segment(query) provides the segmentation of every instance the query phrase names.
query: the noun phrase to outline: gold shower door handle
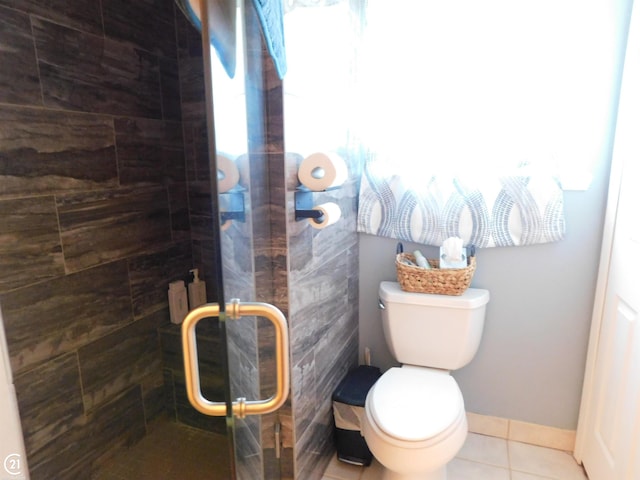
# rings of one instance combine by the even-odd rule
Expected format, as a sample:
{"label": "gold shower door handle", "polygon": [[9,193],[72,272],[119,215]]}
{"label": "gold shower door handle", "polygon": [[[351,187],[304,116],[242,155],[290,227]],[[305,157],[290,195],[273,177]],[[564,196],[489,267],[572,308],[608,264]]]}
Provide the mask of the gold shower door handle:
{"label": "gold shower door handle", "polygon": [[[276,349],[275,353],[276,361],[276,378],[277,382],[275,394],[266,400],[247,400],[243,398],[239,398],[233,402],[233,414],[241,419],[248,415],[258,415],[273,412],[282,406],[287,398],[290,384],[289,369],[289,338],[286,318],[278,308],[270,304],[257,302],[241,302],[237,299],[232,299],[226,306],[224,314],[226,318],[238,320],[242,317],[251,316],[257,316],[265,318],[271,321],[275,329]],[[201,319],[212,317],[220,317],[220,308],[218,304],[207,304],[192,311],[187,315],[182,324],[182,342],[187,395],[192,406],[201,413],[211,416],[226,416],[226,402],[214,402],[207,399],[201,394],[196,337],[196,326]]]}

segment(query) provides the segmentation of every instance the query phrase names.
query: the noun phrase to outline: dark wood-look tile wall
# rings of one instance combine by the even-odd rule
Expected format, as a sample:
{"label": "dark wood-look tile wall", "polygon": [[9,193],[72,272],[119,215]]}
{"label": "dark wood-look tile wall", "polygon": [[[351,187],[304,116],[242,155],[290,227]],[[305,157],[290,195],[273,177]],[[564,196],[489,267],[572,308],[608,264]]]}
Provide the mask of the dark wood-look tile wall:
{"label": "dark wood-look tile wall", "polygon": [[119,448],[134,444],[145,435],[145,425],[141,386],[137,385],[123,392],[102,407],[86,414],[82,423],[53,438],[45,445],[28,456],[31,479],[82,480],[89,480],[96,465],[111,457]]}
{"label": "dark wood-look tile wall", "polygon": [[[164,402],[171,418],[175,418],[181,422],[194,427],[224,434],[226,430],[226,423],[224,418],[218,417],[207,417],[192,408],[186,396],[186,392],[180,329],[175,325],[169,325],[161,328],[161,335],[165,382],[165,390],[169,400]],[[217,330],[217,322],[212,319],[208,319],[200,322],[197,328],[197,337],[199,356],[199,367],[201,379],[201,387],[204,397],[213,401],[224,401],[224,389],[223,362],[220,344],[220,337]]]}
{"label": "dark wood-look tile wall", "polygon": [[[339,151],[348,165],[349,179],[339,190],[314,193],[314,203],[333,202],[338,204],[342,215],[338,222],[322,230],[313,229],[306,221],[294,222],[294,191],[298,184],[297,169],[301,156],[294,152],[285,154],[284,187],[286,191],[289,269],[288,274],[289,316],[292,345],[292,366],[295,379],[292,384],[295,469],[294,478],[319,480],[334,451],[332,439],[333,427],[331,395],[340,381],[358,362],[358,239],[355,230],[357,180],[360,169],[357,148],[345,144]],[[308,92],[316,98],[321,92]],[[317,141],[321,139],[322,132],[318,132]],[[290,118],[288,122],[302,119]]]}
{"label": "dark wood-look tile wall", "polygon": [[[29,17],[25,14],[0,7],[0,65],[6,66],[0,70],[0,102],[23,104],[41,104],[41,94],[38,73]],[[5,68],[10,65],[11,69]]]}
{"label": "dark wood-look tile wall", "polygon": [[54,196],[44,196],[42,197],[20,198],[0,201],[0,257],[0,291],[6,291],[33,283],[57,277],[64,274],[64,262],[59,233]]}
{"label": "dark wood-look tile wall", "polygon": [[[171,219],[172,238],[175,242],[188,241],[191,239],[190,208],[188,199],[189,193],[189,188],[185,182],[171,184],[167,186]],[[211,295],[210,299],[217,298]],[[193,264],[199,264],[197,261]]]}
{"label": "dark wood-look tile wall", "polygon": [[213,198],[211,180],[206,116],[204,74],[201,39],[199,34],[188,21],[185,16],[179,13],[176,18],[180,90],[181,96],[181,115],[183,128],[186,174],[188,185],[188,194],[189,216],[194,264],[199,266],[201,278],[205,279],[207,287],[207,298],[211,301],[219,298],[215,273],[218,267],[215,251],[218,246],[218,240],[214,239],[213,224],[214,220],[212,206],[217,200]]}
{"label": "dark wood-look tile wall", "polygon": [[[89,479],[93,467],[114,454],[119,447],[141,439],[149,422],[165,410],[164,379],[157,326],[169,324],[167,289],[170,281],[186,277],[193,261],[180,80],[197,69],[197,58],[182,75],[176,38],[176,12],[173,0],[87,2],[78,0],[0,0],[0,253],[0,301],[26,443],[31,480]],[[185,112],[200,111],[194,101],[184,105]]]}
{"label": "dark wood-look tile wall", "polygon": [[72,29],[34,17],[32,20],[44,105],[48,107],[90,112],[158,118],[162,116],[159,65],[158,57],[148,52],[108,38]]}
{"label": "dark wood-look tile wall", "polygon": [[[195,424],[186,403],[181,375],[165,368],[160,374],[145,367],[156,363],[152,330],[167,320],[166,283],[197,265],[208,277],[215,267],[211,186],[207,146],[201,45],[199,36],[169,0],[87,2],[78,0],[0,0],[0,216],[0,296],[25,432],[32,479],[88,479],[93,466],[144,435],[147,419],[157,415],[165,400],[177,417]],[[292,397],[276,419],[284,425],[281,463],[274,462],[272,428],[276,417],[242,423],[238,435],[249,440],[244,447],[249,459],[241,468],[251,472],[280,471],[284,478],[319,479],[332,452],[330,394],[347,369],[357,361],[357,252],[353,217],[355,213],[354,184],[337,194],[344,218],[330,230],[316,231],[292,219],[295,164],[283,149],[282,85],[264,51],[259,52],[267,75],[254,87],[265,109],[251,119],[260,130],[260,151],[268,165],[269,181],[253,182],[257,234],[253,260],[257,285],[236,284],[237,289],[254,288],[288,315],[292,333],[307,349],[294,345]],[[258,325],[250,334],[265,365],[273,363],[268,326]],[[240,270],[247,270],[241,252],[249,251],[242,233],[237,247]],[[268,391],[274,380],[260,365],[260,384]],[[308,295],[322,286],[335,285],[331,295]],[[221,390],[215,375],[206,387],[215,395]],[[48,408],[48,388],[62,393]],[[208,282],[209,300],[217,299],[213,282]],[[257,368],[255,359],[243,363],[248,370]]]}
{"label": "dark wood-look tile wall", "polygon": [[80,114],[76,113],[5,105],[0,108],[0,129],[2,133],[0,147],[0,199],[12,196],[40,195],[72,191],[115,188],[118,183],[118,177],[113,120],[107,116]]}
{"label": "dark wood-look tile wall", "polygon": [[[177,48],[175,36],[175,27],[174,4],[161,0],[148,0],[133,2],[126,0],[102,0],[102,10],[105,35],[120,41],[131,44],[141,49],[173,59],[177,58]],[[167,32],[173,33],[167,36]]]}
{"label": "dark wood-look tile wall", "polygon": [[192,268],[191,246],[189,242],[184,241],[170,246],[166,249],[156,253],[138,256],[129,260],[128,266],[133,312],[134,318],[139,319],[159,310],[166,311],[167,305],[167,286],[171,281],[185,277],[188,270]]}
{"label": "dark wood-look tile wall", "polygon": [[57,356],[51,360],[21,374],[15,375],[15,386],[17,390],[22,392],[29,391],[30,395],[21,395],[18,399],[18,404],[22,417],[22,427],[27,450],[32,453],[43,447],[53,439],[82,424],[84,419],[84,411],[82,399],[82,392],[77,353],[72,352]]}
{"label": "dark wood-look tile wall", "polygon": [[[358,341],[357,304],[357,236],[355,232],[355,176],[357,168],[352,169],[354,176],[344,189],[318,196],[318,201],[338,201],[343,211],[343,220],[329,229],[318,231],[293,219],[293,192],[296,187],[297,156],[284,153],[282,102],[282,85],[257,35],[258,43],[249,41],[249,71],[255,74],[248,82],[247,96],[253,109],[248,116],[250,122],[249,159],[246,165],[240,161],[241,175],[248,179],[251,222],[250,226],[234,225],[222,234],[222,250],[225,255],[225,289],[253,294],[260,300],[275,304],[288,316],[292,350],[292,389],[289,401],[275,416],[262,416],[259,435],[249,423],[240,423],[236,438],[243,449],[239,454],[238,470],[251,478],[276,472],[274,478],[319,480],[333,452],[331,398],[332,391],[350,368],[357,364]],[[238,379],[236,387],[251,390],[258,380],[261,395],[273,393],[273,331],[266,322],[258,321],[254,334],[245,328],[242,339],[230,343],[231,356],[240,368],[245,385]],[[275,422],[281,423],[282,447],[280,460],[275,460],[273,430]],[[253,248],[252,265],[243,267],[242,257],[234,252],[245,252],[251,244]],[[240,271],[253,275],[253,284],[247,284],[237,278]],[[257,362],[242,352],[252,352],[254,337],[257,342]],[[250,228],[251,235],[241,235],[245,228]],[[242,243],[245,237],[252,241],[246,246]],[[354,155],[349,161],[358,162]]]}
{"label": "dark wood-look tile wall", "polygon": [[162,187],[105,190],[57,196],[57,204],[61,237],[65,254],[67,272],[77,271],[108,262],[161,249],[171,241],[171,229],[167,190]]}
{"label": "dark wood-look tile wall", "polygon": [[312,229],[306,221],[293,222],[294,191],[298,184],[297,169],[302,156],[292,153],[286,153],[284,180],[287,192],[288,242],[289,270],[288,274],[289,316],[292,345],[292,390],[295,468],[295,478],[319,479],[334,451],[332,439],[333,425],[331,396],[338,383],[358,361],[358,242],[355,226],[357,179],[359,168],[358,155],[346,147],[343,155],[349,166],[350,178],[339,190],[314,193],[315,204],[331,201],[338,204],[342,213],[341,219],[335,224],[323,230]]}
{"label": "dark wood-look tile wall", "polygon": [[117,331],[80,348],[78,352],[80,371],[83,382],[83,398],[85,409],[89,411],[104,403],[118,393],[133,385],[142,385],[143,391],[150,390],[155,386],[162,383],[162,368],[161,355],[158,345],[158,328],[167,323],[166,311],[160,311],[132,323]]}
{"label": "dark wood-look tile wall", "polygon": [[18,289],[0,296],[11,363],[14,373],[20,373],[44,361],[52,359],[61,354],[72,351],[125,325],[132,321],[131,302],[126,262],[112,262],[101,267],[57,278]]}
{"label": "dark wood-look tile wall", "polygon": [[182,117],[182,110],[180,98],[180,83],[179,79],[180,75],[178,62],[172,58],[159,57],[160,79],[162,107],[162,117],[167,120],[172,120],[179,121]]}
{"label": "dark wood-look tile wall", "polygon": [[[357,269],[353,269],[353,262],[357,260],[356,248],[349,248],[357,242],[354,235],[353,241],[344,243],[318,242],[325,253],[317,255],[326,262],[300,272],[290,272],[290,318],[293,350],[292,355],[293,371],[297,379],[292,385],[294,426],[295,430],[296,478],[320,478],[333,451],[332,437],[332,406],[331,397],[334,389],[350,369],[357,366],[358,334],[357,300],[353,300],[353,290],[357,291]],[[312,232],[314,236],[331,233],[326,229]],[[308,258],[315,257],[316,253],[308,252]],[[310,241],[306,248],[311,248],[315,241]]]}
{"label": "dark wood-look tile wall", "polygon": [[84,0],[48,0],[44,2],[41,0],[0,0],[0,5],[8,7],[27,14],[50,19],[55,22],[74,28],[99,35],[103,34],[102,19],[102,14],[100,2],[87,2]]}
{"label": "dark wood-look tile wall", "polygon": [[121,184],[125,185],[149,183],[155,185],[167,183],[185,182],[184,145],[182,135],[181,124],[176,122],[151,119],[131,118],[115,118],[115,127],[116,141],[118,148],[118,171]]}

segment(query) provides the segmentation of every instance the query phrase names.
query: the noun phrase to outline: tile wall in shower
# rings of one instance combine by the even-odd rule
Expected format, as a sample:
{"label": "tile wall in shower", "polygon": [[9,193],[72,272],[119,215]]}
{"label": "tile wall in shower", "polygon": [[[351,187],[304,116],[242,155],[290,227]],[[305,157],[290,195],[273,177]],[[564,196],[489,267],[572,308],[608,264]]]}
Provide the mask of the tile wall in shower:
{"label": "tile wall in shower", "polygon": [[[200,266],[206,278],[213,270],[202,266],[210,245],[210,196],[207,192],[206,149],[203,156],[202,89],[198,79],[198,42],[190,44],[184,23],[177,22],[173,0],[87,2],[76,0],[0,0],[0,257],[0,299],[32,479],[80,479],[89,477],[93,466],[110,456],[117,447],[135,442],[144,435],[148,423],[165,411],[166,383],[180,382],[170,369],[164,369],[157,328],[168,326],[167,286],[170,281],[185,277],[191,267]],[[209,286],[209,298],[216,297],[215,287]]]}

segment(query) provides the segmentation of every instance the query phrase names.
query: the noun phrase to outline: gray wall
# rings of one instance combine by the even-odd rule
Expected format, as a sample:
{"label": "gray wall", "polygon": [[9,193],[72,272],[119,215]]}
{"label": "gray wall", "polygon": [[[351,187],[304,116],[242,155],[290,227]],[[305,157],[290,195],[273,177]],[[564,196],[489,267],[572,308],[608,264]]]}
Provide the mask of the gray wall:
{"label": "gray wall", "polygon": [[[589,143],[595,165],[593,182],[587,191],[565,192],[565,209],[567,231],[565,239],[559,243],[522,247],[484,249],[477,252],[478,267],[471,286],[491,290],[491,300],[488,306],[484,335],[478,353],[470,365],[454,373],[464,395],[467,411],[569,429],[576,429],[600,248],[622,58],[628,21],[628,1],[617,1],[614,11],[615,24],[610,34],[611,43],[602,48],[610,48],[615,65],[609,73],[608,83],[600,94],[609,103],[608,112],[602,119],[598,134],[583,140]],[[360,357],[368,346],[371,350],[373,363],[385,369],[395,364],[386,347],[377,306],[377,291],[380,280],[395,280],[394,252],[396,240],[361,234],[359,239],[360,257]],[[405,251],[420,248],[429,257],[435,257],[435,247],[405,244]]]}
{"label": "gray wall", "polygon": [[[566,239],[560,243],[516,248],[499,248],[478,250],[478,266],[471,287],[488,289],[491,294],[482,341],[477,355],[469,365],[454,374],[464,395],[467,411],[569,429],[576,427],[599,254],[605,187],[603,181],[586,192],[571,192],[567,194],[565,207],[568,224]],[[360,234],[360,350],[370,346],[373,364],[386,368],[395,364],[386,347],[377,306],[377,287],[381,280],[395,280],[394,250],[397,241]],[[405,243],[408,252],[419,247],[430,259],[436,256],[435,248]]]}

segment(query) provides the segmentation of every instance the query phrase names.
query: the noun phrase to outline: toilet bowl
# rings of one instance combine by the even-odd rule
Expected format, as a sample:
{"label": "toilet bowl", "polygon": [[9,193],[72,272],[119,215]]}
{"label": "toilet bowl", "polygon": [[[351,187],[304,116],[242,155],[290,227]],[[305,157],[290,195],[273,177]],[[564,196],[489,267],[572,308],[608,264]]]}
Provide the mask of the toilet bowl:
{"label": "toilet bowl", "polygon": [[484,324],[486,304],[489,300],[489,291],[471,288],[457,297],[404,292],[396,282],[381,282],[379,292],[379,303],[386,342],[392,355],[402,366],[388,369],[373,386],[367,395],[362,423],[362,433],[370,450],[384,469],[383,480],[447,480],[446,464],[456,456],[467,436],[467,423],[463,397],[455,380],[449,372],[467,365],[477,352]]}
{"label": "toilet bowl", "polygon": [[372,453],[384,467],[384,480],[446,480],[446,464],[453,459],[464,443],[467,435],[467,424],[462,395],[454,379],[445,371],[422,367],[404,366],[389,369],[370,390],[366,400],[362,426],[363,434]]}

